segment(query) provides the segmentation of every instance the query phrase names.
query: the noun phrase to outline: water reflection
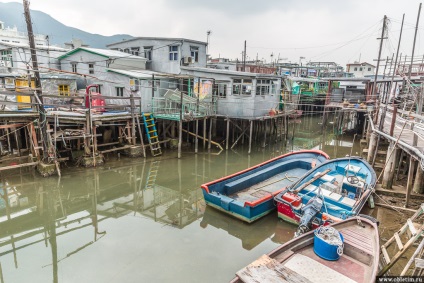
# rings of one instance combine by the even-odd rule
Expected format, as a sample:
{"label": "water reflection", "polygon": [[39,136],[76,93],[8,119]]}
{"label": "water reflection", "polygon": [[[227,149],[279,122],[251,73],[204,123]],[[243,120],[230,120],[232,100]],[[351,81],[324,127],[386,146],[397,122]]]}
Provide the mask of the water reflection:
{"label": "water reflection", "polygon": [[295,231],[295,226],[289,225],[278,220],[275,214],[270,214],[263,218],[258,220],[252,224],[246,223],[235,218],[233,218],[210,207],[206,207],[202,220],[200,223],[200,227],[207,229],[209,224],[210,225],[218,229],[225,230],[228,234],[241,240],[242,247],[247,250],[251,250],[267,239],[271,239],[274,243],[281,244],[291,239]]}
{"label": "water reflection", "polygon": [[[331,128],[322,135],[320,128],[321,117],[308,117],[292,123],[287,142],[268,137],[269,144],[264,148],[259,142],[248,156],[246,143],[216,156],[205,151],[196,155],[186,152],[181,159],[176,159],[173,153],[165,155],[159,160],[122,159],[118,160],[109,159],[104,167],[92,169],[64,169],[61,178],[43,179],[30,170],[22,170],[13,175],[3,176],[0,194],[0,282],[80,282],[80,272],[87,282],[101,282],[115,272],[122,282],[129,281],[132,273],[146,279],[156,267],[156,262],[167,260],[163,254],[169,250],[169,245],[173,245],[173,266],[179,270],[178,277],[173,270],[160,270],[161,276],[179,281],[188,278],[185,282],[207,282],[203,277],[208,271],[203,269],[213,260],[224,279],[230,279],[237,268],[246,264],[262,254],[292,238],[295,227],[278,220],[274,213],[252,224],[245,223],[205,206],[200,188],[201,184],[247,168],[293,149],[306,148],[320,148],[334,157],[349,154],[353,146],[353,152],[360,152],[358,141],[347,135],[336,136]],[[149,250],[150,246],[155,246],[155,252],[148,257],[143,253],[131,257],[129,252],[114,258],[119,251]],[[116,270],[104,268],[105,263],[100,255],[108,255]],[[198,265],[202,272],[193,275],[193,267],[186,268],[187,261]],[[93,270],[82,273],[86,258],[90,260]],[[220,262],[220,256],[226,252],[231,263]],[[128,269],[130,264],[143,265],[143,269],[136,268]],[[126,235],[117,234],[116,229],[125,229]],[[213,234],[217,241],[203,239]],[[213,272],[213,282],[220,281]],[[75,267],[81,267],[76,272],[70,271]],[[195,263],[190,257],[196,253]],[[163,242],[157,243],[159,234]],[[163,226],[170,229],[163,233]],[[200,246],[206,253],[199,253]],[[241,241],[241,245],[232,244]],[[127,262],[130,258],[134,263]]]}

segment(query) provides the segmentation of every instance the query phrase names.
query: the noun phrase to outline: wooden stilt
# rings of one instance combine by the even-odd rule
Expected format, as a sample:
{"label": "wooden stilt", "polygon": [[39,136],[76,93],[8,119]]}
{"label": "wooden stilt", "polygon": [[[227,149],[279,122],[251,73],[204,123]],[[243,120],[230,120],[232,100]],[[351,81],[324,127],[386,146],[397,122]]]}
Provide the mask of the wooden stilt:
{"label": "wooden stilt", "polygon": [[[206,116],[203,121],[203,137],[206,137],[207,133]],[[207,148],[206,147],[206,142],[207,141],[203,140],[203,149]]]}
{"label": "wooden stilt", "polygon": [[405,207],[408,207],[410,199],[410,195],[413,187],[413,177],[415,173],[415,166],[416,162],[411,156],[410,160],[409,167],[407,184],[406,195]]}
{"label": "wooden stilt", "polygon": [[397,158],[399,149],[395,148],[394,146],[394,142],[391,142],[388,148],[387,152],[386,165],[384,169],[384,172],[382,182],[382,187],[386,189],[392,189],[393,182],[396,163]]}
{"label": "wooden stilt", "polygon": [[209,133],[208,148],[209,151],[211,148],[212,132],[213,123],[212,121],[212,117],[210,118]]}
{"label": "wooden stilt", "polygon": [[196,119],[195,130],[196,137],[195,138],[195,153],[198,153],[198,119]]}
{"label": "wooden stilt", "polygon": [[373,160],[375,150],[376,152],[377,138],[377,134],[373,133],[372,132],[369,143],[369,148],[367,158],[367,160],[370,164]]}
{"label": "wooden stilt", "polygon": [[250,126],[249,142],[249,145],[248,154],[252,153],[251,152],[252,139],[253,131],[253,121],[251,120],[249,120]]}
{"label": "wooden stilt", "polygon": [[229,147],[230,131],[230,118],[227,117],[227,122],[226,137],[226,149],[227,151]]}
{"label": "wooden stilt", "polygon": [[181,158],[182,142],[182,131],[183,133],[182,122],[183,124],[182,120],[180,120],[178,125],[179,127],[179,135],[178,152],[178,158]]}
{"label": "wooden stilt", "polygon": [[415,180],[413,188],[414,193],[418,193],[420,194],[424,193],[423,178],[423,171],[419,163],[418,164],[416,172]]}

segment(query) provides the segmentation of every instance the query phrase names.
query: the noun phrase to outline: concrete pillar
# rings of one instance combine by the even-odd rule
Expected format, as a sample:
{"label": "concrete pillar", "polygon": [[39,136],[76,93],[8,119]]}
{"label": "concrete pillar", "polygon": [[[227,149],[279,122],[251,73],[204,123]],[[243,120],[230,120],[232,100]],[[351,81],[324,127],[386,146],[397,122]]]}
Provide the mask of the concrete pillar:
{"label": "concrete pillar", "polygon": [[423,178],[423,173],[424,173],[419,163],[417,164],[420,166],[416,166],[418,167],[417,170],[415,180],[413,188],[414,193],[422,194],[424,193]]}
{"label": "concrete pillar", "polygon": [[369,144],[369,146],[367,158],[368,163],[371,163],[373,161],[373,157],[375,152],[377,149],[377,143],[378,135],[374,133],[372,133],[370,137]]}
{"label": "concrete pillar", "polygon": [[395,169],[397,162],[398,157],[399,149],[394,147],[394,142],[391,142],[389,146],[387,151],[386,164],[384,171],[382,182],[382,187],[386,189],[392,189],[393,182]]}

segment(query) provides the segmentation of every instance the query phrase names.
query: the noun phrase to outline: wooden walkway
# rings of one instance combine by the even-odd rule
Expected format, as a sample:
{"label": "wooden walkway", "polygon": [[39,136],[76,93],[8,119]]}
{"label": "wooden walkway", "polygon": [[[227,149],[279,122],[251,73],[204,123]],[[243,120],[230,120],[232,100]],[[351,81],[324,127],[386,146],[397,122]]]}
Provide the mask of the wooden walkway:
{"label": "wooden walkway", "polygon": [[[420,151],[420,152],[424,153],[424,116],[419,116],[414,113],[408,116],[409,112],[398,110],[393,131],[393,137],[397,139],[401,136],[399,140],[409,145],[409,146],[413,146],[414,135],[417,135],[417,143],[414,147]],[[393,107],[388,107],[385,117],[382,130],[381,131],[389,135],[392,122],[393,112],[392,114]],[[379,117],[379,121],[381,118],[382,110],[380,110]],[[374,126],[378,129],[380,121]],[[416,119],[414,124],[412,119]],[[404,126],[405,122],[407,124]]]}

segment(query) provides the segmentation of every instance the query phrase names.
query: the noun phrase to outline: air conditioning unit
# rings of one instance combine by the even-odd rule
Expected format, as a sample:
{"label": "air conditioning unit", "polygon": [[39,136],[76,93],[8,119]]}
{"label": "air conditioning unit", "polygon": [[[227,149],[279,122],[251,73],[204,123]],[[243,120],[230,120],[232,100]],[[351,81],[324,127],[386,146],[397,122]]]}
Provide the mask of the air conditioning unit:
{"label": "air conditioning unit", "polygon": [[189,56],[187,56],[183,58],[183,63],[186,64],[192,64],[193,62],[193,57]]}

